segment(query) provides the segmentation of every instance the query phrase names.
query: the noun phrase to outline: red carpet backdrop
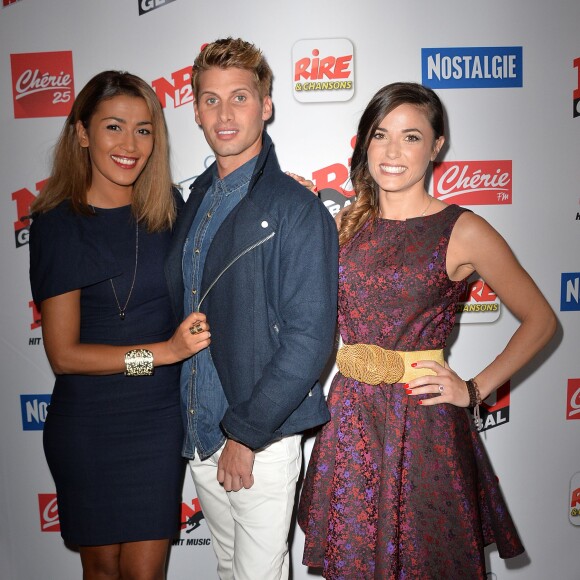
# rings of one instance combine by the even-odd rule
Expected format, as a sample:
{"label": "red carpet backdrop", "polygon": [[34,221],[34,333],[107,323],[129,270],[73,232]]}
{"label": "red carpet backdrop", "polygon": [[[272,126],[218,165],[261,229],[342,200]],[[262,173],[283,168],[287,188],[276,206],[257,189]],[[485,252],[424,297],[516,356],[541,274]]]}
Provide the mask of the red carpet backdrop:
{"label": "red carpet backdrop", "polygon": [[[0,577],[7,580],[74,580],[81,576],[79,556],[64,546],[60,537],[54,485],[42,452],[42,430],[54,378],[43,351],[40,313],[34,308],[28,282],[28,208],[49,173],[51,150],[76,94],[89,78],[105,69],[124,69],[142,77],[153,86],[165,110],[171,137],[173,174],[184,190],[214,160],[193,115],[189,68],[202,44],[223,36],[240,36],[262,47],[274,71],[274,119],[269,126],[283,168],[314,179],[330,212],[335,213],[353,198],[348,174],[356,123],[367,102],[379,87],[394,81],[419,81],[437,90],[446,107],[449,125],[448,143],[429,180],[434,196],[476,210],[503,234],[558,314],[561,329],[549,348],[524,371],[510,379],[484,407],[482,435],[528,553],[507,563],[488,549],[488,577],[497,580],[577,580],[580,576],[580,355],[580,3],[576,0],[522,0],[467,3],[453,0],[401,2],[371,0],[274,3],[265,1],[204,3],[185,0],[2,0],[0,15],[0,218],[1,222],[0,333]],[[494,357],[513,332],[517,323],[483,279],[472,279],[447,358],[461,376],[473,376]],[[217,577],[209,532],[188,474],[183,490],[182,531],[172,547],[169,580],[211,579]],[[295,529],[292,542],[293,580],[313,578],[301,563],[303,535]],[[313,443],[305,441],[306,461]]]}

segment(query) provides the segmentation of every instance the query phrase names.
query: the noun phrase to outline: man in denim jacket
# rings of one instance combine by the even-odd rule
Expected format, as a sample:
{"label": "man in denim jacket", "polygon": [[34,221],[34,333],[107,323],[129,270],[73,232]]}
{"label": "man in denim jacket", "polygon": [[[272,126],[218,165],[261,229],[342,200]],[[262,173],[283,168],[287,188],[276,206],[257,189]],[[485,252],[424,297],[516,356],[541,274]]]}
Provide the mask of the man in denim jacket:
{"label": "man in denim jacket", "polygon": [[209,43],[196,58],[192,73],[195,117],[217,159],[193,184],[189,198],[177,222],[167,264],[167,278],[178,318],[198,309],[206,313],[212,336],[212,345],[183,364],[181,389],[186,436],[183,453],[188,458],[201,506],[212,535],[220,579],[245,580],[288,578],[288,534],[301,462],[301,433],[330,419],[318,379],[333,349],[336,318],[338,245],[335,222],[318,198],[280,170],[271,138],[264,132],[264,124],[272,115],[271,85],[272,73],[260,50],[246,41],[228,38]]}

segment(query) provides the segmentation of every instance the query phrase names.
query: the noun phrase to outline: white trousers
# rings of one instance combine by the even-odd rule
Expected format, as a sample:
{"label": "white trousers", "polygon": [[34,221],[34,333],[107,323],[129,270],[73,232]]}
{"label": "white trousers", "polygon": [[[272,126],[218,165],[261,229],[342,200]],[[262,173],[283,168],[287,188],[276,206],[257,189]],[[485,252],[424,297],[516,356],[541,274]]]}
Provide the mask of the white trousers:
{"label": "white trousers", "polygon": [[289,575],[288,535],[294,505],[296,486],[301,467],[302,454],[300,434],[285,438],[270,445],[256,453],[253,468],[254,483],[252,487],[235,492],[226,492],[217,480],[217,466],[223,447],[208,459],[201,461],[197,453],[189,463],[201,508],[212,536],[212,544],[218,560],[218,575],[221,580],[286,580]]}

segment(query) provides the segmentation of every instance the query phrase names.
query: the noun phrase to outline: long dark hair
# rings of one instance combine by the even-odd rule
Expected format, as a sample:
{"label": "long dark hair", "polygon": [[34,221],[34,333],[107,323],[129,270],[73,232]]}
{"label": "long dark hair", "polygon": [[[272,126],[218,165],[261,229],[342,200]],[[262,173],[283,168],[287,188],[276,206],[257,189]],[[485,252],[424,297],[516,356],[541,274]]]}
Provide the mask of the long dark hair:
{"label": "long dark hair", "polygon": [[436,139],[444,135],[445,130],[443,106],[439,98],[434,91],[418,83],[398,82],[387,85],[379,90],[373,97],[367,106],[360,119],[357,132],[356,142],[352,158],[350,176],[356,196],[356,200],[342,218],[340,227],[339,240],[341,245],[347,243],[365,223],[369,219],[375,218],[378,214],[378,189],[368,169],[367,153],[372,137],[383,119],[398,106],[405,104],[411,104],[423,109],[434,131]]}

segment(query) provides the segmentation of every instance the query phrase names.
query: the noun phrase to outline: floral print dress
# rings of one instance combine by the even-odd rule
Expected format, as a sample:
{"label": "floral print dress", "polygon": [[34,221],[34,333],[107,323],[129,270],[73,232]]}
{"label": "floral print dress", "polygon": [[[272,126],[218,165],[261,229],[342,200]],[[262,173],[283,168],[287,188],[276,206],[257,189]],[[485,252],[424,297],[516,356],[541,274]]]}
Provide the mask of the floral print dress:
{"label": "floral print dress", "polygon": [[[332,417],[316,437],[301,496],[298,521],[306,536],[303,563],[321,569],[325,578],[334,580],[385,579],[485,579],[484,546],[495,542],[503,559],[524,551],[482,443],[467,410],[448,404],[424,407],[418,401],[425,396],[408,396],[402,384],[367,385],[336,373],[327,399]],[[369,221],[341,251],[339,273],[339,327],[344,344],[366,343],[401,351],[442,349],[455,323],[456,306],[466,291],[466,281],[452,282],[446,274],[446,252],[454,223],[465,210],[452,204],[437,214],[400,221],[378,219]]]}

